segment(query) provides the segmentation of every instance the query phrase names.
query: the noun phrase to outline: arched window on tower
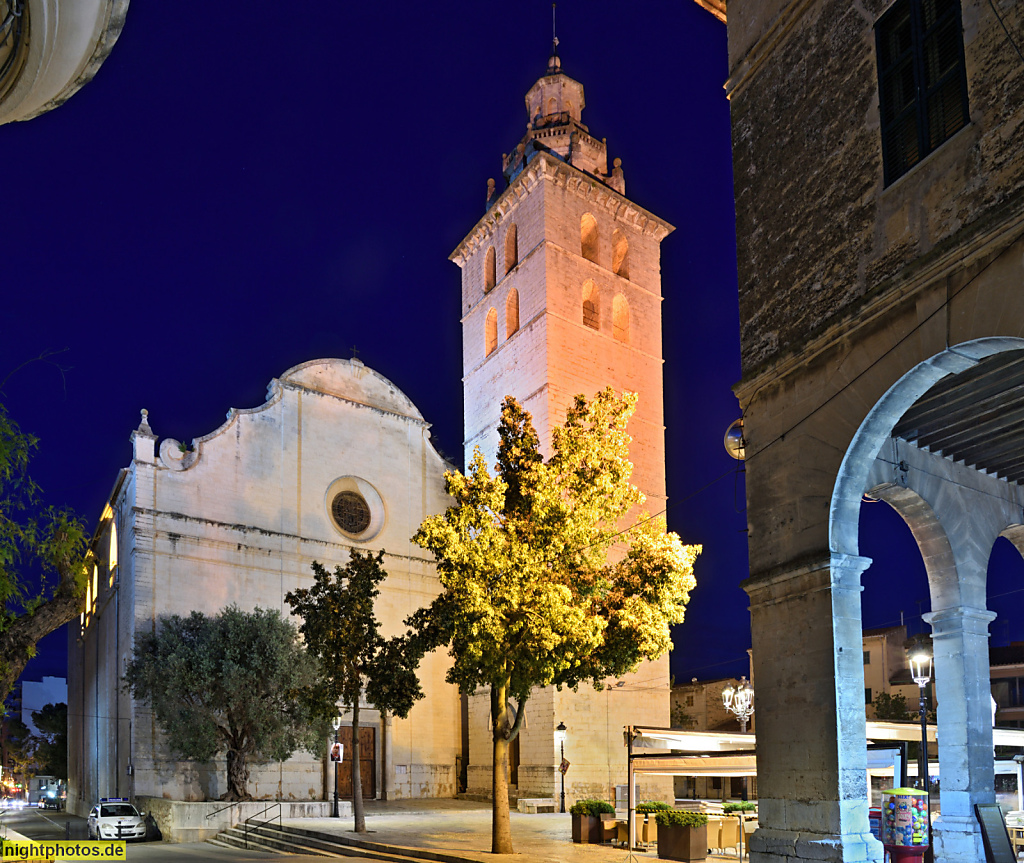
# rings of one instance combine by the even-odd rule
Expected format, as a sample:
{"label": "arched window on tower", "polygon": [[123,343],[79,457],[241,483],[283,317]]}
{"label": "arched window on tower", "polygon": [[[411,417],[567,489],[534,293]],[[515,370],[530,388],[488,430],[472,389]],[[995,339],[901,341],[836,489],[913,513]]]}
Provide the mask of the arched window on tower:
{"label": "arched window on tower", "polygon": [[588,279],[583,286],[582,299],[582,307],[583,321],[584,325],[596,330],[600,330],[600,307],[599,296],[597,288],[593,281]]}
{"label": "arched window on tower", "polygon": [[506,302],[506,339],[519,330],[519,298],[518,291],[513,287],[509,292]]}
{"label": "arched window on tower", "polygon": [[625,343],[629,342],[630,331],[629,308],[627,300],[622,294],[617,294],[613,300],[612,319],[613,335],[615,339]]}
{"label": "arched window on tower", "polygon": [[515,223],[511,223],[507,230],[505,240],[505,273],[510,271],[518,264],[518,248],[517,227]]}
{"label": "arched window on tower", "polygon": [[614,229],[612,237],[612,269],[614,273],[624,278],[629,278],[628,263],[628,241],[624,233],[617,229]]}
{"label": "arched window on tower", "polygon": [[492,307],[487,313],[485,323],[485,356],[489,356],[497,347],[497,314],[496,309]]}
{"label": "arched window on tower", "polygon": [[496,256],[494,247],[492,246],[486,250],[484,265],[484,287],[485,293],[490,291],[495,286],[496,280]]}
{"label": "arched window on tower", "polygon": [[550,116],[557,113],[557,103],[555,97],[550,97],[547,102],[547,107],[546,114]]}
{"label": "arched window on tower", "polygon": [[596,218],[591,213],[585,213],[581,219],[581,253],[584,258],[593,262],[597,263],[598,231]]}

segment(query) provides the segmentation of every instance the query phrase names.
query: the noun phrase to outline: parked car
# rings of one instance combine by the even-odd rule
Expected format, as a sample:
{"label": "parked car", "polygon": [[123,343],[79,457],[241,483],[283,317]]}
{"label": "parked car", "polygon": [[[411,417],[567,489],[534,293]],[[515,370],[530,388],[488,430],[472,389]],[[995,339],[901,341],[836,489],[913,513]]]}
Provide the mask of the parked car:
{"label": "parked car", "polygon": [[87,821],[88,839],[115,839],[119,840],[144,839],[146,835],[145,812],[139,812],[126,798],[101,798],[98,804],[90,810]]}

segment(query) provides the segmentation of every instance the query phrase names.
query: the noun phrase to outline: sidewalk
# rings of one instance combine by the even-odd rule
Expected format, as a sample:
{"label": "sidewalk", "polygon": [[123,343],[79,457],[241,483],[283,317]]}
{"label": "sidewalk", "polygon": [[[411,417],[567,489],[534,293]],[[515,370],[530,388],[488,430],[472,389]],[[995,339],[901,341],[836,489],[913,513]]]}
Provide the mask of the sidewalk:
{"label": "sidewalk", "polygon": [[[374,832],[363,834],[352,833],[353,817],[284,819],[282,823],[287,826],[399,847],[424,849],[452,855],[467,861],[493,862],[505,857],[491,854],[491,811],[488,803],[448,799],[394,801],[368,801],[365,808],[367,829]],[[512,842],[516,858],[543,863],[625,863],[628,850],[608,845],[577,844],[572,842],[570,816],[566,814],[543,814],[529,815],[511,811]],[[658,859],[655,849],[650,851],[633,851],[637,861],[651,861]],[[708,855],[708,860],[739,862],[736,856]]]}

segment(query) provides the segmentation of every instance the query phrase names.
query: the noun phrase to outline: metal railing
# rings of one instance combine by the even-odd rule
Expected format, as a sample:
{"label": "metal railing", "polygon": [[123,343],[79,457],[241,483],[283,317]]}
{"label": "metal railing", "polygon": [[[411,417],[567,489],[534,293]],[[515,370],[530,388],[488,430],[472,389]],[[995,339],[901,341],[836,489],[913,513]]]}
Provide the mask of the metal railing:
{"label": "metal railing", "polygon": [[243,824],[243,834],[245,849],[249,851],[248,840],[248,835],[250,822],[256,822],[253,829],[257,829],[261,826],[273,823],[273,818],[262,821],[255,821],[261,816],[275,808],[277,809],[277,822],[280,830],[282,817],[282,808],[280,802],[275,802],[260,812],[246,819]]}
{"label": "metal railing", "polygon": [[206,820],[208,820],[214,816],[219,814],[224,811],[231,809],[238,804],[236,800],[227,806],[221,808],[210,813],[205,816]]}

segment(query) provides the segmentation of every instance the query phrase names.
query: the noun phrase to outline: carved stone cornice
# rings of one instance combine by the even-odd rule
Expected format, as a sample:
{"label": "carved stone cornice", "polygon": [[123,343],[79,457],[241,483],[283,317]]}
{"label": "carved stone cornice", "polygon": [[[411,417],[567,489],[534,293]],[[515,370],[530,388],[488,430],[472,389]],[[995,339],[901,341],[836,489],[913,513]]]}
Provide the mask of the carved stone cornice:
{"label": "carved stone cornice", "polygon": [[536,154],[451,254],[448,258],[462,267],[471,255],[491,240],[499,228],[525,197],[541,182],[545,181],[561,187],[609,213],[617,221],[630,225],[639,232],[656,238],[659,242],[675,229],[671,224],[636,204],[592,176],[547,153]]}

